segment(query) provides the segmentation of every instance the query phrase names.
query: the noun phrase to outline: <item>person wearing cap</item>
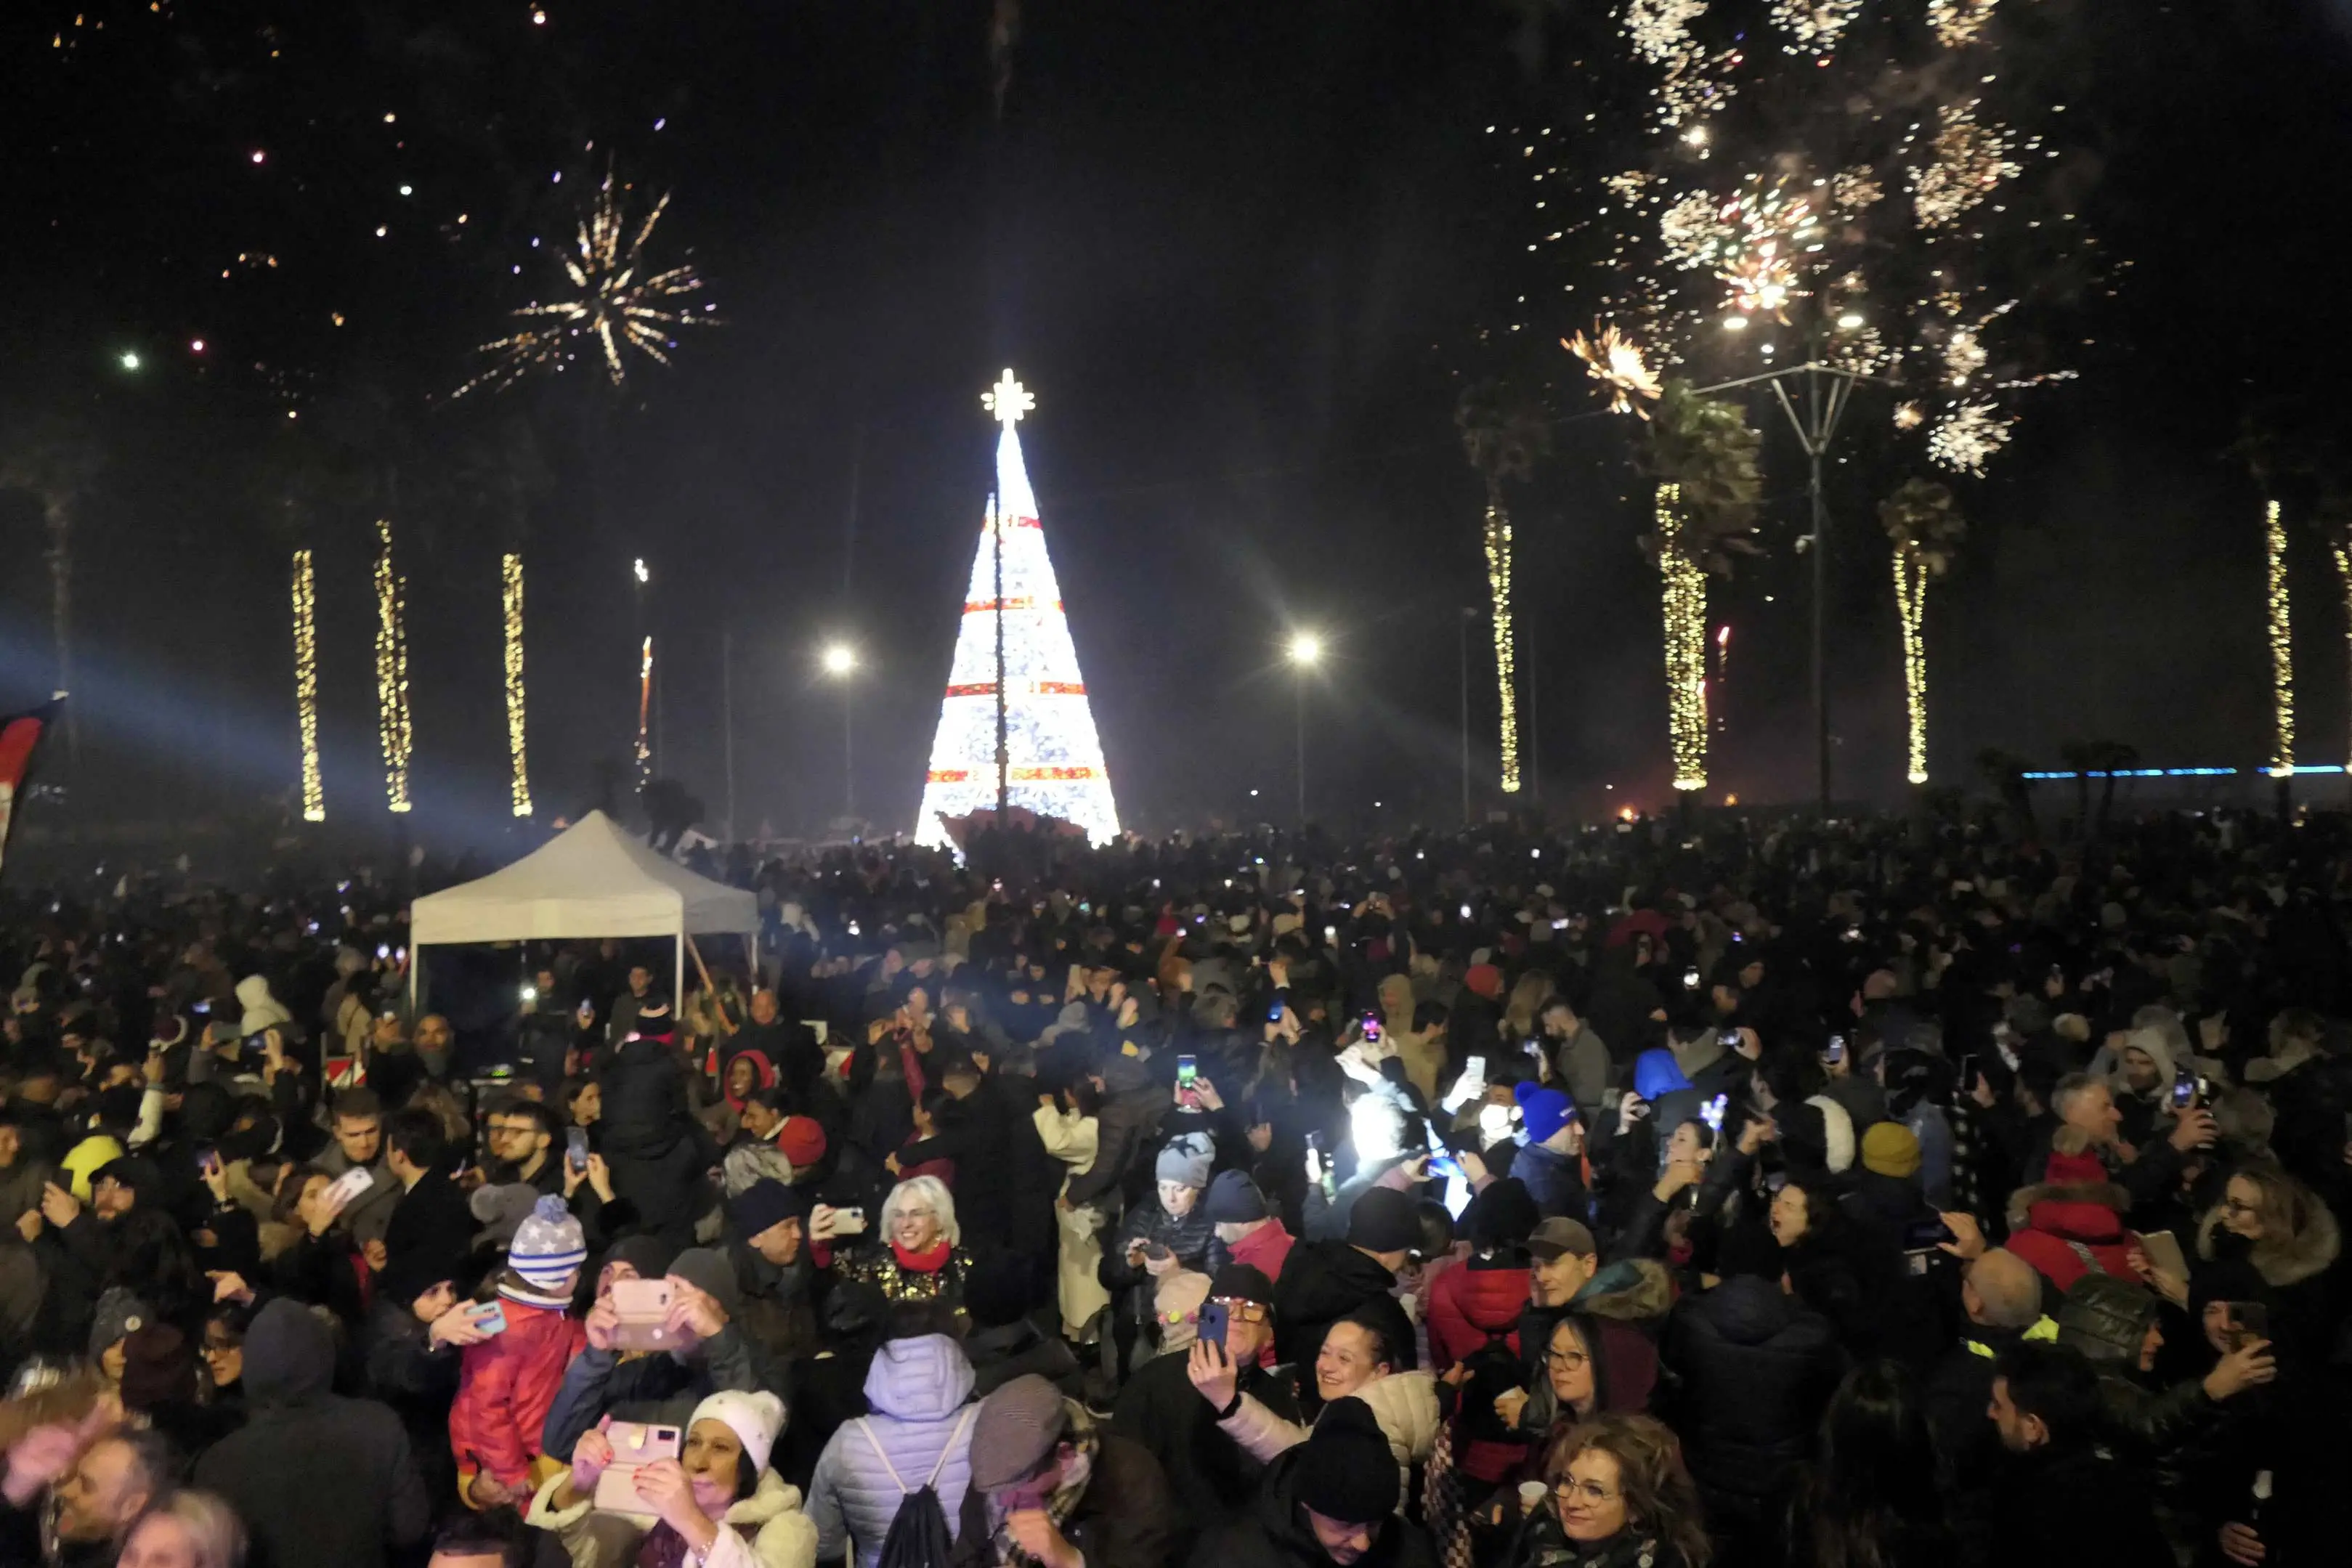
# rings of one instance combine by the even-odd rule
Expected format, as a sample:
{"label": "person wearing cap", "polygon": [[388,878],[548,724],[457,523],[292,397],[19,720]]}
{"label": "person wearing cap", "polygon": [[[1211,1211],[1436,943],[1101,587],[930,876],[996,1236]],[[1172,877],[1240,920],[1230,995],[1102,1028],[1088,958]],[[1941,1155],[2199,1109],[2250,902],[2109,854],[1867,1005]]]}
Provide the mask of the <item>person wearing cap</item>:
{"label": "person wearing cap", "polygon": [[701,1568],[812,1568],[817,1558],[818,1528],[803,1509],[802,1493],[771,1469],[771,1457],[787,1419],[784,1404],[771,1392],[730,1390],[711,1394],[696,1404],[683,1423],[679,1457],[638,1466],[632,1481],[642,1512],[598,1511],[593,1505],[598,1485],[615,1459],[613,1443],[602,1429],[588,1430],[576,1442],[570,1465],[542,1480],[530,1502],[525,1523],[555,1533],[580,1568],[620,1561],[656,1564],[698,1564]]}
{"label": "person wearing cap", "polygon": [[1526,1405],[1511,1400],[1515,1425],[1525,1433],[1541,1433],[1555,1420],[1549,1370],[1554,1330],[1563,1318],[1576,1318],[1589,1348],[1607,1364],[1609,1380],[1621,1390],[1647,1389],[1656,1376],[1656,1356],[1649,1337],[1675,1302],[1673,1279],[1664,1265],[1651,1259],[1631,1259],[1602,1265],[1591,1230],[1579,1220],[1557,1217],[1542,1221],[1529,1235],[1530,1299],[1518,1330]]}
{"label": "person wearing cap", "polygon": [[1156,1157],[1154,1192],[1132,1205],[1116,1238],[1105,1247],[1098,1269],[1098,1281],[1113,1294],[1113,1335],[1122,1375],[1131,1364],[1140,1324],[1149,1316],[1154,1281],[1180,1270],[1213,1274],[1229,1258],[1202,1202],[1214,1158],[1213,1146],[1204,1135],[1192,1134],[1171,1141]]}
{"label": "person wearing cap", "polygon": [[1403,1490],[1379,1424],[1361,1399],[1336,1400],[1307,1440],[1287,1449],[1272,1462],[1248,1513],[1202,1535],[1190,1557],[1191,1568],[1436,1568],[1437,1557],[1424,1532],[1397,1515]]}
{"label": "person wearing cap", "polygon": [[1402,1191],[1377,1186],[1362,1194],[1349,1212],[1347,1240],[1300,1241],[1290,1249],[1276,1286],[1276,1359],[1281,1362],[1303,1365],[1318,1352],[1329,1325],[1371,1299],[1391,1299],[1398,1274],[1423,1241],[1420,1218],[1415,1201]]}
{"label": "person wearing cap", "polygon": [[463,1350],[458,1395],[449,1415],[450,1445],[458,1463],[460,1497],[476,1508],[520,1502],[549,1468],[560,1462],[541,1448],[541,1431],[567,1366],[585,1344],[584,1328],[569,1312],[575,1283],[586,1258],[584,1233],[560,1197],[545,1196],[518,1230],[504,1268],[498,1276],[496,1301],[508,1326]]}
{"label": "person wearing cap", "polygon": [[[1183,1547],[1199,1531],[1233,1517],[1247,1506],[1264,1472],[1264,1464],[1216,1427],[1243,1396],[1253,1399],[1281,1421],[1298,1423],[1300,1416],[1295,1375],[1287,1369],[1271,1369],[1261,1364],[1274,1339],[1273,1283],[1255,1266],[1235,1262],[1223,1268],[1209,1281],[1209,1301],[1223,1309],[1226,1325],[1222,1340],[1197,1338],[1185,1354],[1158,1356],[1145,1363],[1120,1392],[1111,1417],[1114,1431],[1148,1448],[1159,1461],[1178,1503]],[[1201,1390],[1205,1382],[1223,1390],[1217,1405]]]}
{"label": "person wearing cap", "polygon": [[1273,1214],[1260,1187],[1245,1171],[1231,1170],[1217,1174],[1209,1184],[1204,1205],[1210,1221],[1233,1262],[1255,1268],[1270,1280],[1278,1280],[1295,1240],[1278,1216]]}
{"label": "person wearing cap", "polygon": [[1082,1403],[1067,1397],[1044,1377],[1031,1374],[1009,1381],[981,1402],[971,1433],[970,1485],[962,1499],[953,1563],[961,1568],[1161,1568],[1171,1562],[1177,1520],[1168,1481],[1150,1449],[1098,1424]]}

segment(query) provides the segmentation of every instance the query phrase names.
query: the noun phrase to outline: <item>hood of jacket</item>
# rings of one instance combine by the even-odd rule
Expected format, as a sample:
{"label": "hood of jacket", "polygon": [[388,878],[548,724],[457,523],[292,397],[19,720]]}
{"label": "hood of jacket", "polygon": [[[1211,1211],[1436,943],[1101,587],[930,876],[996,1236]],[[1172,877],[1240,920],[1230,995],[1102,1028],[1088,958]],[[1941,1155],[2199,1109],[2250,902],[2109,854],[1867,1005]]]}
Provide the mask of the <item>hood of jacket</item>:
{"label": "hood of jacket", "polygon": [[1675,1294],[1672,1274],[1663,1261],[1648,1259],[1633,1259],[1605,1265],[1593,1275],[1570,1301],[1569,1310],[1577,1313],[1633,1322],[1651,1322],[1663,1317],[1674,1303]]}
{"label": "hood of jacket", "polygon": [[252,1322],[245,1342],[243,1382],[249,1400],[257,1407],[292,1406],[320,1397],[330,1392],[335,1358],[332,1331],[312,1312],[294,1300],[281,1297],[267,1304]]}
{"label": "hood of jacket", "polygon": [[1425,1459],[1432,1451],[1441,1417],[1432,1373],[1423,1370],[1391,1374],[1370,1381],[1355,1393],[1371,1410],[1381,1428],[1392,1446],[1414,1463]]}
{"label": "hood of jacket", "polygon": [[244,1034],[249,1035],[269,1028],[287,1025],[292,1022],[291,1013],[273,997],[267,977],[254,973],[238,981],[235,988],[235,995],[244,1011],[240,1028]]}
{"label": "hood of jacket", "polygon": [[1514,1332],[1529,1301],[1531,1271],[1524,1259],[1514,1253],[1509,1260],[1478,1260],[1454,1265],[1441,1274],[1433,1290],[1443,1293],[1471,1326],[1490,1336]]}
{"label": "hood of jacket", "polygon": [[783,1514],[800,1510],[803,1498],[799,1489],[786,1482],[773,1469],[761,1469],[753,1494],[734,1502],[726,1511],[723,1522],[734,1527],[753,1527],[752,1532]]}
{"label": "hood of jacket", "polygon": [[907,1421],[932,1421],[950,1416],[970,1397],[976,1378],[961,1349],[947,1335],[933,1334],[886,1342],[877,1349],[863,1387],[868,1402],[876,1412]]}
{"label": "hood of jacket", "polygon": [[2116,1207],[2093,1197],[2054,1197],[2032,1203],[2025,1209],[2021,1228],[2040,1231],[2065,1241],[2078,1241],[2088,1245],[2106,1245],[2120,1241],[2125,1232],[2120,1214]]}
{"label": "hood of jacket", "polygon": [[[2309,1204],[2304,1227],[2284,1237],[2267,1235],[2252,1244],[2246,1256],[2266,1283],[2276,1289],[2291,1286],[2322,1273],[2335,1262],[2342,1248],[2339,1227],[2325,1201]],[[2217,1254],[2216,1239],[2221,1216],[2218,1206],[2202,1216],[2198,1231],[2198,1248],[2200,1257],[2210,1261]]]}
{"label": "hood of jacket", "polygon": [[1751,1347],[1766,1344],[1792,1326],[1801,1309],[1799,1303],[1780,1289],[1779,1281],[1758,1275],[1735,1275],[1725,1279],[1698,1300],[1706,1322],[1726,1342]]}

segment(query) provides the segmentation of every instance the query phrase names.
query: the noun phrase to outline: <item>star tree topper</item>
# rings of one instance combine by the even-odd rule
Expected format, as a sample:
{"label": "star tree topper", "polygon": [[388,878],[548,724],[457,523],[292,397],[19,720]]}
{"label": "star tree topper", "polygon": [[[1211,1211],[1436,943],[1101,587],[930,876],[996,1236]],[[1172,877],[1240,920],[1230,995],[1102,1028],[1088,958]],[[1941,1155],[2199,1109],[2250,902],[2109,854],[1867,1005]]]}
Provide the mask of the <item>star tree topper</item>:
{"label": "star tree topper", "polygon": [[1007,367],[997,385],[982,395],[983,407],[1009,428],[1037,406],[1035,397],[1014,378],[1013,371]]}

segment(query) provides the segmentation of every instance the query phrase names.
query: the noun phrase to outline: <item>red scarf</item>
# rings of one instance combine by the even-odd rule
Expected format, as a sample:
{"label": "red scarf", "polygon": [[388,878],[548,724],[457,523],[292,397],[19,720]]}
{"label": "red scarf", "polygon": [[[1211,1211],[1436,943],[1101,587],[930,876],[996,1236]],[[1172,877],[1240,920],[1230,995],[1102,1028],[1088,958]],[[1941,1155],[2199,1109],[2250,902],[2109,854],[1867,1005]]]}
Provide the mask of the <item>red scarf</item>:
{"label": "red scarf", "polygon": [[952,1244],[943,1237],[930,1248],[919,1252],[909,1252],[894,1239],[889,1244],[901,1269],[922,1273],[935,1273],[945,1266],[952,1251]]}

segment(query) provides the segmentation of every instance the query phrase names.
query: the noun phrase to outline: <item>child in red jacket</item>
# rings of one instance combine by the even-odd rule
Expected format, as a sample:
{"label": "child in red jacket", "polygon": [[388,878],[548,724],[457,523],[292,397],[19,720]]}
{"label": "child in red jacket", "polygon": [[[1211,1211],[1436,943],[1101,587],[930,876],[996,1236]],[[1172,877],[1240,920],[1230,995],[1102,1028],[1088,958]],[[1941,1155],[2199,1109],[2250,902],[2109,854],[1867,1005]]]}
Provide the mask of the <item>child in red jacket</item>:
{"label": "child in red jacket", "polygon": [[572,1292],[585,1258],[584,1232],[560,1196],[543,1196],[518,1229],[497,1289],[507,1328],[463,1351],[460,1384],[448,1425],[459,1473],[461,1496],[475,1509],[526,1502],[548,1469],[562,1462],[540,1454],[541,1433],[567,1367],[584,1345],[584,1325],[569,1314]]}

